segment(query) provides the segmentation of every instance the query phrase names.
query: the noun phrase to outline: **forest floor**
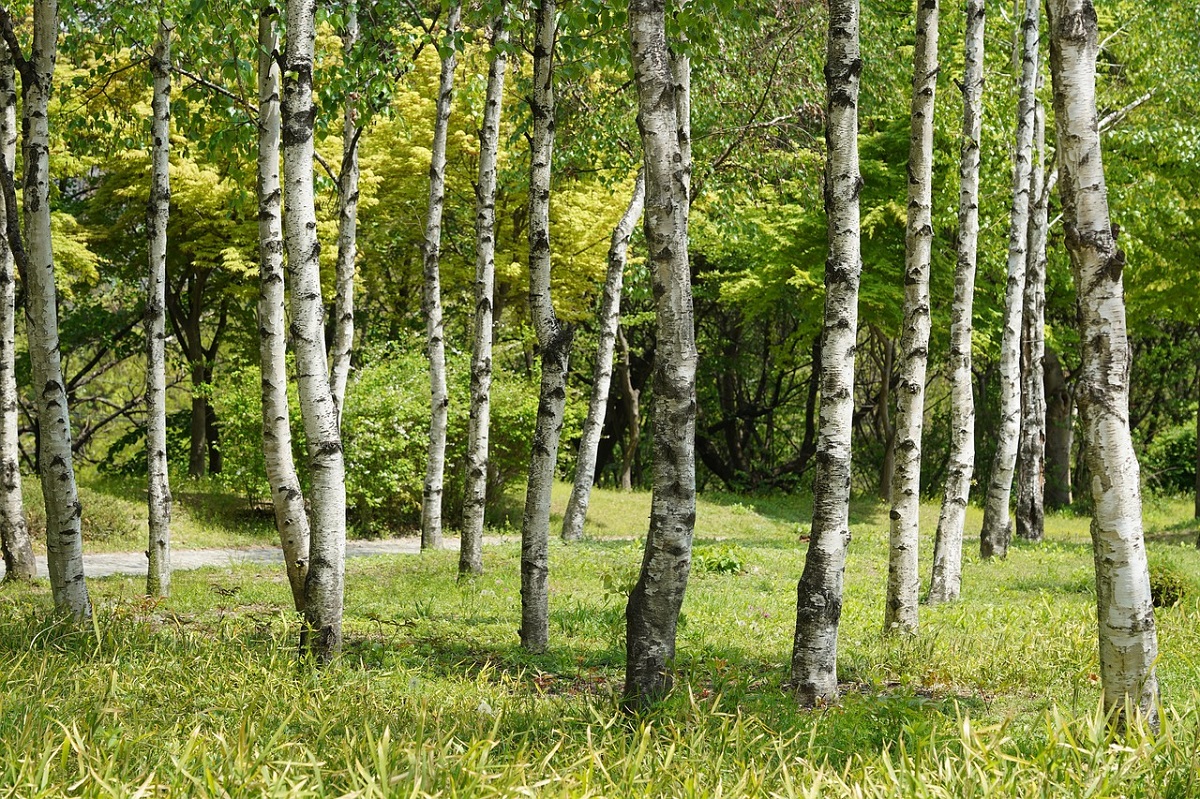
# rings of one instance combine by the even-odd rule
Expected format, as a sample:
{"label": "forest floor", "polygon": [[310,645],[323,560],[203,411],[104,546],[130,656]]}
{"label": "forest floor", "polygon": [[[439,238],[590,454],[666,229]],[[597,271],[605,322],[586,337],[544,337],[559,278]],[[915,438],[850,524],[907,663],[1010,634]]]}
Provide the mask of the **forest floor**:
{"label": "forest floor", "polygon": [[[1165,729],[1155,738],[1136,730],[1113,738],[1099,713],[1093,577],[1087,517],[1049,516],[1044,544],[1017,544],[1004,562],[982,562],[968,544],[961,602],[923,609],[917,638],[882,637],[887,538],[887,508],[872,499],[855,502],[840,641],[843,701],[816,711],[797,710],[785,685],[810,505],[805,497],[744,498],[710,493],[699,502],[693,574],[680,623],[674,694],[643,719],[620,712],[625,595],[637,575],[650,495],[597,491],[585,543],[551,545],[551,646],[547,655],[527,655],[518,647],[520,548],[510,528],[491,531],[511,540],[485,548],[485,575],[458,582],[452,551],[355,559],[346,564],[346,646],[341,660],[322,672],[296,666],[297,622],[281,567],[256,562],[178,573],[171,600],[146,600],[141,578],[92,579],[95,622],[81,628],[53,618],[46,583],[0,589],[0,796],[739,796],[1194,796],[1200,794],[1200,562],[1190,501],[1146,497],[1145,517],[1154,582],[1178,593],[1157,613]],[[923,505],[922,573],[926,580],[937,507]],[[557,487],[554,522],[558,524],[569,487]],[[969,510],[968,541],[977,532],[982,514]]]}

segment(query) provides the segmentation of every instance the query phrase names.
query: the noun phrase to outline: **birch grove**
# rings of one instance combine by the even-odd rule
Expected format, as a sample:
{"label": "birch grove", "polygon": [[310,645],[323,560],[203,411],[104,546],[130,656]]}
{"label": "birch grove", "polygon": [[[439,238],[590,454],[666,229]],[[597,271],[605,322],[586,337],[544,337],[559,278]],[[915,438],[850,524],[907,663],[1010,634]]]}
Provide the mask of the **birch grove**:
{"label": "birch grove", "polygon": [[842,606],[846,551],[850,541],[851,442],[854,408],[854,373],[858,323],[858,292],[862,269],[859,196],[862,184],[858,152],[858,103],[861,67],[858,0],[832,0],[830,10],[825,74],[827,103],[825,200],[829,248],[825,269],[825,306],[821,346],[820,423],[814,480],[813,521],[804,570],[798,585],[797,614],[790,676],[800,704],[808,707],[838,699],[837,636]]}
{"label": "birch grove", "polygon": [[1096,575],[1100,673],[1105,709],[1119,719],[1131,708],[1157,727],[1158,681],[1155,673],[1158,645],[1144,538],[1138,461],[1133,449],[1128,413],[1130,354],[1126,325],[1123,278],[1126,257],[1116,241],[1109,211],[1096,108],[1096,65],[1099,48],[1096,11],[1090,0],[1047,0],[1051,38],[1050,55],[1063,211],[1063,230],[1077,288],[1082,360],[1078,397],[1094,511],[1091,527]]}
{"label": "birch grove", "polygon": [[158,24],[158,39],[149,65],[153,75],[151,188],[148,213],[149,263],[145,317],[145,330],[147,346],[146,375],[148,500],[148,548],[147,595],[169,597],[171,580],[171,539],[170,535],[171,501],[167,456],[167,435],[165,345],[167,229],[170,199],[169,157],[170,153],[171,39],[173,23],[163,20]]}
{"label": "birch grove", "polygon": [[490,393],[492,377],[493,299],[495,279],[497,162],[500,136],[500,125],[507,59],[504,49],[508,41],[506,6],[492,22],[491,54],[480,137],[479,167],[476,188],[476,246],[472,351],[466,477],[459,568],[460,573],[483,573],[482,544],[487,497],[490,412]]}
{"label": "birch grove", "polygon": [[459,24],[461,5],[456,3],[451,7],[446,23],[446,37],[451,40],[450,48],[442,58],[431,156],[429,200],[422,254],[424,274],[422,308],[426,323],[426,343],[429,365],[431,408],[427,465],[422,501],[421,549],[439,549],[443,543],[442,511],[449,398],[447,385],[443,315],[439,266],[445,186],[446,144],[451,107],[456,56],[453,40]]}
{"label": "birch grove", "polygon": [[932,181],[934,105],[938,64],[938,0],[922,0],[917,4],[911,129],[908,168],[908,187],[903,324],[899,352],[899,378],[894,440],[895,466],[891,486],[890,549],[884,633],[916,634],[918,626],[917,608],[919,587],[917,564],[920,504],[920,475],[926,371],[930,332],[930,303],[929,286],[932,240]]}
{"label": "birch grove", "polygon": [[282,132],[284,173],[285,237],[291,299],[292,333],[295,344],[300,403],[308,447],[312,509],[309,565],[305,594],[305,628],[301,646],[322,663],[330,661],[341,648],[346,526],[344,464],[337,409],[330,389],[324,341],[324,326],[313,183],[313,74],[316,0],[288,0],[286,19],[287,36],[283,68]]}
{"label": "birch grove", "polygon": [[695,475],[696,377],[697,359],[688,254],[688,220],[690,175],[689,120],[680,117],[689,109],[689,99],[678,94],[689,90],[688,64],[685,59],[672,59],[667,45],[664,0],[632,0],[628,12],[632,60],[638,99],[638,118],[643,148],[646,188],[644,222],[655,301],[657,346],[654,379],[654,462],[650,524],[639,577],[629,597],[626,612],[626,665],[625,702],[635,708],[655,700],[671,688],[677,625],[690,569],[692,537],[696,514]]}
{"label": "birch grove", "polygon": [[639,171],[629,204],[612,234],[608,257],[608,267],[601,298],[599,339],[593,376],[593,386],[577,456],[575,478],[563,519],[562,538],[566,541],[581,541],[595,474],[598,447],[603,429],[612,375],[615,344],[620,318],[621,293],[629,243],[642,211],[645,199],[645,184],[644,171]]}
{"label": "birch grove", "polygon": [[954,294],[951,315],[949,367],[951,438],[948,469],[935,540],[934,562],[929,597],[930,604],[957,601],[961,588],[962,554],[965,518],[975,464],[975,412],[973,390],[972,351],[973,303],[978,249],[980,154],[986,9],[984,0],[968,0],[966,4],[965,69],[961,87],[963,98],[963,122],[959,169],[960,182]]}

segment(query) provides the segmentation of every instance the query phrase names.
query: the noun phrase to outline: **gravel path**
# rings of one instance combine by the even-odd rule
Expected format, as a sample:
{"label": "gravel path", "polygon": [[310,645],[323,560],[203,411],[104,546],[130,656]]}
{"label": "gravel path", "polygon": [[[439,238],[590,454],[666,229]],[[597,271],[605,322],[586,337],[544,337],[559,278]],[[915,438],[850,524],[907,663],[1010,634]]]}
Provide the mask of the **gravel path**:
{"label": "gravel path", "polygon": [[[283,564],[283,552],[279,547],[262,546],[246,548],[177,550],[172,552],[172,571],[178,571],[254,563],[271,564]],[[85,577],[92,578],[118,575],[145,576],[147,569],[147,558],[144,552],[84,554]],[[347,541],[347,558],[402,554],[413,555],[420,553],[420,540],[416,537],[368,541]],[[45,556],[38,555],[37,560],[38,578],[48,578]],[[484,542],[488,546],[516,540],[510,537],[487,536]],[[457,539],[447,539],[444,548],[457,551],[459,544]],[[4,564],[0,560],[0,578],[5,574]]]}

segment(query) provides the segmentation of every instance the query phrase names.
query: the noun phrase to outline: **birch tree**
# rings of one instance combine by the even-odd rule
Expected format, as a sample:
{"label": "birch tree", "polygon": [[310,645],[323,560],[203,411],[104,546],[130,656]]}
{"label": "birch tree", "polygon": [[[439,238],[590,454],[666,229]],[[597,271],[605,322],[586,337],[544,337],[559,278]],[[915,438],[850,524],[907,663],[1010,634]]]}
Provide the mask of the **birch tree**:
{"label": "birch tree", "polygon": [[891,490],[889,571],[885,612],[884,632],[916,633],[918,625],[917,609],[919,586],[917,566],[920,500],[920,473],[926,369],[930,330],[930,308],[929,285],[932,239],[932,177],[934,105],[938,64],[938,0],[921,0],[917,6],[910,144],[908,166],[908,190],[903,321],[899,355],[898,397],[894,441],[895,464]]}
{"label": "birch tree", "polygon": [[529,304],[541,355],[540,399],[534,434],[522,525],[521,586],[522,606],[521,643],[530,652],[544,652],[548,643],[548,548],[551,493],[566,396],[566,384],[573,329],[558,320],[551,301],[551,265],[549,207],[555,107],[553,83],[553,63],[556,34],[556,7],[553,0],[541,0],[536,13],[533,64],[531,159],[529,199]]}
{"label": "birch tree", "polygon": [[[331,390],[338,412],[339,426],[343,411],[354,337],[354,285],[356,266],[357,211],[359,199],[359,177],[358,144],[361,133],[356,106],[348,97],[344,104],[343,129],[343,150],[338,182],[338,247],[335,271],[336,289],[333,312],[333,336],[331,360]],[[347,0],[342,35],[344,62],[349,63],[358,40],[360,30],[357,9],[357,0]]]}
{"label": "birch tree", "polygon": [[[7,581],[29,580],[36,576],[36,564],[23,504],[19,441],[19,398],[15,370],[16,277],[12,252],[5,237],[0,237],[0,416],[0,535]],[[6,44],[0,42],[0,152],[4,158],[1,167],[7,172],[2,182],[12,184],[17,143],[15,74],[13,58]],[[0,222],[8,218],[4,197],[0,192]]]}
{"label": "birch tree", "polygon": [[492,372],[493,300],[495,278],[497,161],[500,135],[500,124],[507,59],[505,52],[508,36],[505,5],[492,23],[491,54],[480,138],[479,168],[476,189],[476,220],[475,307],[471,369],[466,480],[460,550],[459,573],[482,574],[482,543],[487,496],[490,395]]}
{"label": "birch tree", "polygon": [[1051,39],[1050,54],[1065,239],[1077,288],[1082,359],[1077,398],[1083,425],[1094,510],[1091,531],[1095,557],[1101,681],[1106,709],[1121,721],[1128,704],[1156,727],[1158,686],[1153,664],[1157,656],[1157,640],[1143,532],[1138,462],[1133,448],[1128,417],[1128,382],[1130,363],[1123,290],[1124,253],[1117,244],[1109,213],[1097,117],[1095,86],[1096,59],[1099,50],[1096,13],[1091,0],[1047,0]]}
{"label": "birch tree", "polygon": [[423,492],[421,542],[421,549],[438,549],[443,545],[442,507],[449,400],[446,373],[444,330],[439,267],[441,232],[445,187],[446,142],[449,125],[456,55],[454,41],[462,6],[456,2],[451,8],[446,24],[446,35],[450,45],[442,58],[433,141],[431,151],[429,203],[422,252],[424,272],[422,305],[426,322],[427,356],[429,363],[431,410],[427,466]]}
{"label": "birch tree", "polygon": [[151,187],[148,214],[149,258],[145,320],[147,346],[146,379],[149,543],[148,548],[147,595],[165,597],[170,595],[171,569],[170,523],[172,503],[168,476],[165,354],[166,254],[170,191],[169,163],[170,147],[171,41],[173,23],[162,19],[158,26],[158,39],[149,65],[153,75],[151,171]]}
{"label": "birch tree", "polygon": [[841,612],[846,551],[850,540],[849,511],[851,480],[851,438],[854,408],[853,391],[858,312],[858,291],[861,271],[859,194],[862,186],[857,145],[859,84],[862,65],[859,46],[859,0],[831,0],[825,73],[827,86],[825,200],[829,249],[826,265],[824,318],[821,345],[820,423],[814,480],[814,516],[804,570],[798,585],[797,614],[791,669],[792,680],[799,702],[806,707],[837,699],[837,635]]}
{"label": "birch tree", "polygon": [[280,73],[274,8],[264,7],[259,14],[258,94],[259,98],[257,177],[260,278],[257,311],[260,355],[264,461],[272,499],[276,526],[282,545],[286,570],[295,608],[304,612],[310,536],[309,520],[293,458],[287,380],[286,351],[287,331],[285,310],[284,249],[281,213],[281,190],[279,170],[281,129],[280,114]]}
{"label": "birch tree", "polygon": [[960,592],[965,515],[975,463],[975,414],[973,393],[972,354],[973,304],[979,230],[979,185],[982,112],[984,41],[986,9],[984,0],[969,0],[966,4],[965,69],[961,86],[963,97],[963,124],[959,171],[960,184],[954,293],[951,316],[949,367],[951,441],[948,470],[935,541],[934,561],[929,600],[931,604],[956,600]]}
{"label": "birch tree", "polygon": [[286,245],[293,321],[291,329],[295,345],[301,409],[308,446],[311,485],[312,523],[309,566],[305,594],[306,626],[301,645],[323,663],[332,659],[341,647],[345,546],[345,494],[344,465],[337,410],[330,388],[324,342],[323,311],[313,185],[313,69],[316,0],[288,0],[286,22],[287,36],[283,69],[282,133],[284,152],[284,189]]}
{"label": "birch tree", "polygon": [[593,377],[593,388],[579,446],[574,483],[563,519],[562,538],[566,541],[581,541],[595,473],[598,448],[603,429],[613,371],[613,359],[617,329],[619,325],[622,285],[629,243],[642,211],[645,199],[645,184],[644,171],[638,172],[629,206],[613,231],[608,256],[608,265],[601,301],[599,339]]}
{"label": "birch tree", "polygon": [[638,97],[638,121],[643,145],[646,188],[644,227],[649,252],[656,311],[653,490],[650,523],[641,570],[626,608],[626,664],[625,702],[635,707],[646,705],[667,692],[673,683],[669,670],[674,659],[676,628],[689,574],[695,511],[696,351],[688,255],[688,221],[690,172],[689,123],[686,117],[689,98],[677,96],[690,87],[686,60],[672,58],[666,42],[664,0],[632,0],[628,7],[632,61]]}
{"label": "birch tree", "polygon": [[1009,508],[1021,426],[1020,357],[1031,196],[1031,174],[1040,37],[1039,0],[1025,0],[1020,36],[1021,60],[1013,185],[1013,200],[1011,205],[1004,318],[999,363],[1000,397],[1000,425],[996,432],[996,448],[989,481],[980,540],[980,550],[983,557],[1005,557],[1012,537],[1012,525]]}
{"label": "birch tree", "polygon": [[[46,511],[48,572],[56,608],[78,619],[90,618],[91,608],[83,570],[81,523],[82,512],[74,472],[70,419],[58,338],[57,298],[49,200],[49,109],[58,34],[58,17],[56,0],[35,0],[33,7],[33,37],[28,59],[22,54],[7,7],[0,7],[0,28],[22,82],[23,194],[24,237],[21,232],[13,183],[5,179],[4,191],[7,235],[15,263],[25,280],[27,331],[36,406],[40,430],[39,449],[40,476]],[[0,179],[11,175],[6,164],[0,171]]]}
{"label": "birch tree", "polygon": [[1028,226],[1028,245],[1021,348],[1021,427],[1018,452],[1016,529],[1018,537],[1031,541],[1041,541],[1044,535],[1044,486],[1045,478],[1046,400],[1043,367],[1044,356],[1045,294],[1049,182],[1045,173],[1045,117],[1043,105],[1039,101],[1035,107],[1033,163],[1031,177],[1031,195],[1033,203]]}

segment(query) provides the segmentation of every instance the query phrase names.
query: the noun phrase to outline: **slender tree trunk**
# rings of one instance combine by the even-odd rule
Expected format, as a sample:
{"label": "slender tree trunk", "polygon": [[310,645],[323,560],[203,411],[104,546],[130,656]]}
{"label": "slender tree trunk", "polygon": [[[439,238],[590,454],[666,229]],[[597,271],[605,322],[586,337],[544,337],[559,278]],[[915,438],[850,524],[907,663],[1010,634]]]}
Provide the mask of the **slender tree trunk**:
{"label": "slender tree trunk", "polygon": [[0,28],[22,79],[24,172],[23,189],[24,237],[22,241],[13,183],[8,180],[3,181],[7,234],[13,258],[25,280],[28,348],[30,353],[40,433],[38,458],[46,515],[48,569],[56,609],[82,620],[92,615],[83,569],[80,503],[75,479],[68,400],[62,373],[58,335],[57,303],[49,199],[49,101],[52,88],[58,29],[57,3],[53,0],[34,0],[33,41],[29,59],[23,57],[6,7],[0,7]]}
{"label": "slender tree trunk", "polygon": [[672,62],[666,43],[664,0],[634,0],[629,5],[632,59],[638,96],[638,120],[643,145],[646,188],[644,229],[650,255],[657,324],[657,345],[654,379],[654,474],[650,525],[639,578],[630,596],[626,612],[626,669],[625,700],[631,707],[642,707],[669,691],[672,681],[669,670],[674,659],[676,628],[688,578],[695,513],[695,386],[697,361],[688,257],[688,220],[690,157],[688,120],[680,115],[688,110],[688,99],[675,96],[688,90],[687,64],[679,58]]}
{"label": "slender tree trunk", "polygon": [[206,382],[206,370],[203,355],[195,355],[190,364],[192,389],[190,425],[189,477],[196,479],[204,477],[207,471],[208,459]]}
{"label": "slender tree trunk", "polygon": [[[1197,420],[1196,431],[1195,466],[1195,482],[1194,487],[1195,491],[1194,502],[1194,518],[1200,518],[1200,396],[1198,396]],[[1200,394],[1200,364],[1198,364],[1197,371],[1197,384],[1198,394]],[[1200,548],[1200,534],[1198,534],[1197,543],[1197,547]]]}
{"label": "slender tree trunk", "polygon": [[966,10],[965,72],[962,87],[964,113],[959,172],[960,180],[957,253],[949,354],[951,448],[935,542],[934,561],[929,598],[930,604],[957,600],[961,589],[962,551],[965,518],[975,461],[975,412],[972,388],[972,343],[973,301],[979,228],[978,208],[982,111],[984,40],[986,12],[984,0],[968,0]]}
{"label": "slender tree trunk", "polygon": [[908,205],[906,245],[904,318],[899,357],[899,385],[894,443],[895,471],[891,485],[890,540],[889,572],[884,627],[885,633],[917,633],[918,624],[917,604],[920,582],[917,567],[920,501],[920,473],[926,368],[930,333],[930,307],[929,284],[932,241],[932,176],[934,105],[938,64],[938,0],[920,0],[917,7],[911,130],[908,169]]}
{"label": "slender tree trunk", "polygon": [[1046,258],[1046,242],[1048,227],[1048,189],[1044,167],[1045,138],[1044,134],[1045,118],[1044,109],[1039,101],[1035,109],[1034,161],[1031,179],[1031,196],[1035,199],[1028,226],[1028,249],[1023,321],[1021,371],[1021,425],[1017,490],[1016,530],[1018,537],[1030,541],[1041,541],[1044,536],[1044,506],[1046,419],[1046,406],[1043,371]]}
{"label": "slender tree trunk", "polygon": [[632,491],[633,485],[632,475],[637,451],[640,445],[641,422],[640,405],[640,391],[633,386],[629,344],[622,328],[618,325],[617,338],[620,348],[620,372],[622,384],[622,395],[627,419],[628,437],[623,452],[620,483],[623,491]]}
{"label": "slender tree trunk", "polygon": [[483,573],[482,546],[487,495],[490,412],[490,392],[492,376],[493,305],[496,234],[495,206],[500,125],[507,60],[504,50],[508,40],[505,7],[492,23],[492,58],[489,70],[480,140],[479,170],[476,191],[476,240],[475,311],[471,375],[471,404],[469,416],[467,466],[459,566],[459,573]]}
{"label": "slender tree trunk", "polygon": [[850,540],[849,511],[851,480],[851,444],[854,404],[853,397],[859,285],[861,272],[859,195],[862,186],[857,145],[858,123],[857,105],[862,64],[859,46],[859,0],[835,0],[831,1],[825,73],[827,88],[827,147],[825,197],[830,252],[826,263],[824,324],[820,348],[820,422],[816,455],[813,525],[803,573],[798,585],[797,617],[791,668],[792,679],[800,705],[809,706],[837,699],[837,634],[841,611],[846,551]]}
{"label": "slender tree trunk", "polygon": [[312,481],[312,523],[309,568],[305,590],[306,622],[301,644],[322,663],[332,660],[341,647],[345,546],[345,497],[344,464],[336,406],[330,389],[323,332],[323,313],[313,185],[313,66],[316,0],[287,0],[287,37],[283,74],[282,130],[284,151],[284,191],[286,242],[292,313],[301,409],[306,433]]}
{"label": "slender tree trunk", "polygon": [[309,521],[293,458],[287,385],[286,350],[287,331],[285,310],[284,249],[281,214],[280,157],[280,71],[277,59],[278,40],[274,23],[275,10],[268,7],[259,12],[259,144],[257,169],[259,214],[260,290],[257,309],[262,380],[263,443],[266,472],[270,487],[277,530],[280,536],[288,579],[296,611],[304,612],[310,536]]}
{"label": "slender tree trunk", "polygon": [[[331,363],[331,391],[338,410],[339,427],[342,419],[354,337],[354,283],[356,267],[356,239],[359,180],[358,144],[360,133],[355,106],[349,95],[345,101],[343,125],[343,150],[338,189],[338,248],[336,266],[336,291],[334,305],[334,328]],[[344,59],[350,60],[360,32],[357,10],[357,0],[347,0],[345,7],[345,28],[342,34]]]}
{"label": "slender tree trunk", "polygon": [[884,349],[880,391],[878,405],[879,422],[882,429],[883,456],[880,470],[879,497],[890,504],[892,485],[895,473],[895,429],[891,421],[890,407],[891,403],[891,387],[895,366],[895,343],[889,336],[884,338],[883,345]]}
{"label": "slender tree trunk", "polygon": [[[457,53],[452,47],[442,61],[431,161],[429,202],[423,247],[424,278],[423,289],[423,307],[426,323],[431,396],[431,414],[427,466],[423,493],[421,546],[423,550],[441,548],[443,540],[442,508],[449,399],[446,372],[443,315],[441,302],[439,265],[442,215],[444,204],[444,179],[447,137]],[[447,36],[453,38],[459,22],[461,6],[457,2],[452,6],[446,25]]]}
{"label": "slender tree trunk", "polygon": [[989,481],[980,540],[980,550],[983,557],[1005,557],[1012,537],[1012,525],[1009,508],[1021,426],[1020,358],[1031,198],[1031,174],[1040,36],[1039,0],[1025,0],[1021,32],[1021,68],[1012,201],[1010,220],[1004,324],[1000,353],[1000,425],[996,432],[997,444]]}
{"label": "slender tree trunk", "polygon": [[1046,350],[1044,361],[1044,373],[1047,415],[1045,456],[1046,466],[1045,505],[1053,510],[1068,507],[1072,502],[1072,486],[1071,455],[1073,447],[1074,419],[1074,402],[1058,355],[1052,350]]}
{"label": "slender tree trunk", "polygon": [[[36,564],[23,504],[19,441],[19,396],[15,372],[15,291],[16,279],[13,256],[6,239],[0,236],[0,413],[3,417],[0,421],[0,543],[2,547],[6,581],[24,581],[36,577]],[[6,182],[12,183],[11,169],[15,163],[17,134],[16,121],[16,94],[13,58],[7,46],[0,42],[0,146],[4,161],[0,167],[8,172]],[[0,194],[0,221],[8,217]]]}
{"label": "slender tree trunk", "polygon": [[170,596],[171,568],[170,523],[172,501],[169,484],[167,445],[165,358],[165,297],[167,229],[170,195],[169,164],[170,145],[171,41],[173,23],[163,20],[158,25],[158,41],[150,63],[154,86],[152,105],[152,155],[151,188],[148,214],[149,250],[149,271],[145,321],[147,345],[146,386],[148,485],[148,524],[149,530],[147,588],[148,596]]}
{"label": "slender tree trunk", "polygon": [[1158,650],[1144,540],[1138,466],[1128,422],[1128,382],[1130,363],[1122,279],[1126,254],[1117,246],[1109,214],[1096,109],[1095,72],[1098,44],[1096,12],[1090,0],[1049,0],[1050,51],[1065,236],[1079,297],[1080,334],[1083,353],[1079,396],[1094,509],[1091,531],[1095,555],[1101,681],[1106,709],[1122,723],[1127,702],[1153,727],[1157,726],[1158,687],[1154,666]]}
{"label": "slender tree trunk", "polygon": [[619,325],[622,284],[629,243],[635,227],[642,213],[645,195],[644,173],[639,171],[631,200],[623,216],[614,230],[608,255],[608,268],[601,301],[599,340],[594,372],[592,393],[578,453],[574,483],[563,520],[562,536],[565,541],[581,541],[595,473],[598,446],[603,429],[613,368],[613,358],[616,333]]}

